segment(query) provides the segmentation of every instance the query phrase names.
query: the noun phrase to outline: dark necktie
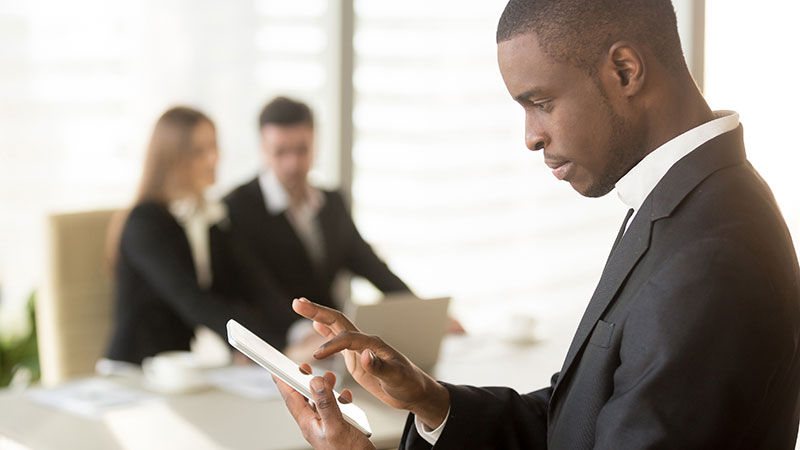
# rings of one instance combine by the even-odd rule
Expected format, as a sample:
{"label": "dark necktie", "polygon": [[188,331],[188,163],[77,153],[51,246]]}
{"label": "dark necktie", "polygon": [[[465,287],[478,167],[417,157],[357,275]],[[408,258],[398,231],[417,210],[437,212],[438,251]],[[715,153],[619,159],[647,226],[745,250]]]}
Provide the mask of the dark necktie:
{"label": "dark necktie", "polygon": [[634,209],[629,209],[621,226],[618,233],[609,255],[609,259],[625,233],[627,224],[634,212]]}

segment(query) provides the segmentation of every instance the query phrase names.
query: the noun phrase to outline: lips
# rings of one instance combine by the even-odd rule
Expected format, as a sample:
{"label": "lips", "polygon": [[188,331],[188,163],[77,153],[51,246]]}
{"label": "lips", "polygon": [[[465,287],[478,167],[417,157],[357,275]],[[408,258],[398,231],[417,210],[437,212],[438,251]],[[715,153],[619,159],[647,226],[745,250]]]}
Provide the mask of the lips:
{"label": "lips", "polygon": [[567,177],[568,173],[572,166],[572,162],[563,160],[550,160],[546,159],[545,164],[551,169],[554,176],[559,180],[563,180]]}

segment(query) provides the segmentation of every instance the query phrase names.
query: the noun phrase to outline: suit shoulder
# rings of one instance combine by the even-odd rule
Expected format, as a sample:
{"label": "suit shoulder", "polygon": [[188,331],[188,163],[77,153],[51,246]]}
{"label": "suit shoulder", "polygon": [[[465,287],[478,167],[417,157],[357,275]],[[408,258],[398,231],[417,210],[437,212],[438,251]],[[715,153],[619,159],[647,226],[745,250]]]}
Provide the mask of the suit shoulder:
{"label": "suit shoulder", "polygon": [[143,220],[148,221],[168,217],[171,215],[165,206],[159,203],[148,201],[134,205],[128,214],[127,223],[137,223]]}
{"label": "suit shoulder", "polygon": [[338,209],[342,209],[347,210],[346,204],[345,204],[343,196],[339,190],[321,190],[325,199],[325,204]]}
{"label": "suit shoulder", "polygon": [[238,203],[250,197],[255,192],[259,190],[257,176],[249,181],[236,187],[223,197],[223,201],[229,205]]}
{"label": "suit shoulder", "polygon": [[120,239],[120,243],[124,253],[125,249],[136,249],[146,242],[151,242],[155,240],[162,241],[166,244],[180,236],[181,228],[165,206],[154,202],[145,202],[136,205],[131,209],[125,222]]}

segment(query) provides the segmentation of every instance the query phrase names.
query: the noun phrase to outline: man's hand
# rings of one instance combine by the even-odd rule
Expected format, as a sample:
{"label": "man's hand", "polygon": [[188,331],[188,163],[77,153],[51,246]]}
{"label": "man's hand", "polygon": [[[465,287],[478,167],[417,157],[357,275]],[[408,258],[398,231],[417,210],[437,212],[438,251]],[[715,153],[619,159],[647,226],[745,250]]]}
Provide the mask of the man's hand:
{"label": "man's hand", "polygon": [[296,344],[288,346],[284,351],[284,354],[292,360],[297,362],[302,361],[306,361],[312,358],[312,354],[317,350],[317,348],[326,342],[325,338],[308,330],[309,332],[308,336],[300,342]]}
{"label": "man's hand", "polygon": [[[305,397],[275,376],[273,378],[288,408],[294,419],[298,424],[305,439],[317,450],[348,450],[375,449],[370,440],[362,433],[345,421],[338,406],[332,388],[335,384],[335,374],[328,372],[322,377],[316,377],[312,379],[310,386],[314,404],[310,405]],[[344,391],[339,400],[343,403],[348,403],[352,401],[352,394],[348,391]],[[310,371],[310,367],[306,367],[306,371]]]}
{"label": "man's hand", "polygon": [[[297,313],[314,321],[314,329],[321,335],[330,340],[319,348],[313,356],[319,360],[341,351],[344,357],[348,370],[360,385],[383,402],[395,408],[411,411],[430,428],[435,429],[445,420],[449,406],[449,391],[378,337],[363,334],[340,312],[311,302],[306,299],[295,299],[292,306]],[[410,330],[413,324],[409,324]]]}

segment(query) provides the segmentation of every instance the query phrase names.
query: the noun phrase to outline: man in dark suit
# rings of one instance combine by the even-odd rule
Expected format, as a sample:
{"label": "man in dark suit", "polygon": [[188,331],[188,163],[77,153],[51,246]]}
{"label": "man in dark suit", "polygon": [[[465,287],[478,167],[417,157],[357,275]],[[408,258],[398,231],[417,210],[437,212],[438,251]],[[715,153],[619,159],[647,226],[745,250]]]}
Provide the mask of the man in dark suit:
{"label": "man in dark suit", "polygon": [[[360,235],[339,192],[316,189],[307,180],[314,158],[314,122],[312,112],[306,104],[284,97],[277,97],[264,107],[259,118],[264,169],[256,178],[237,188],[225,197],[231,224],[231,234],[246,245],[262,268],[270,273],[279,290],[288,296],[308,296],[327,306],[336,306],[331,288],[336,277],[344,268],[368,280],[383,292],[409,291],[407,285],[389,269]],[[295,329],[290,334],[290,345],[302,339],[303,333]]]}
{"label": "man in dark suit", "polygon": [[[681,51],[674,12],[668,0],[510,0],[500,21],[497,34],[499,67],[510,94],[525,110],[527,148],[544,152],[544,160],[559,180],[567,180],[582,196],[603,196],[615,187],[629,211],[559,373],[555,374],[549,387],[523,396],[508,388],[479,388],[438,383],[418,370],[408,360],[376,338],[360,334],[341,314],[306,301],[295,301],[295,311],[320,323],[317,328],[332,338],[315,356],[321,358],[342,350],[358,383],[389,405],[412,411],[400,448],[485,449],[794,449],[800,412],[800,271],[790,235],[770,190],[745,157],[742,128],[735,112],[710,110],[687,70]],[[309,441],[317,448],[372,448],[370,442],[342,420],[330,390],[332,375],[312,380],[315,409],[284,384],[279,384],[288,406]]]}

